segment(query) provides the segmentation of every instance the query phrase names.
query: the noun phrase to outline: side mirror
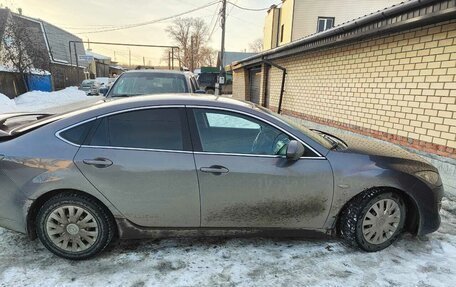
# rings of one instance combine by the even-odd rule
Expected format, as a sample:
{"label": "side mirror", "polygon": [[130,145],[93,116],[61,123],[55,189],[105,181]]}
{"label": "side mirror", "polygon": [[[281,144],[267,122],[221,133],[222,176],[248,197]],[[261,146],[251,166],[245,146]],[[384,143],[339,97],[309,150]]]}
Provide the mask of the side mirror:
{"label": "side mirror", "polygon": [[204,90],[197,90],[196,89],[195,94],[206,94],[206,91]]}
{"label": "side mirror", "polygon": [[288,143],[287,148],[286,155],[287,159],[295,161],[297,160],[304,154],[305,150],[304,146],[299,142],[295,140],[292,140]]}

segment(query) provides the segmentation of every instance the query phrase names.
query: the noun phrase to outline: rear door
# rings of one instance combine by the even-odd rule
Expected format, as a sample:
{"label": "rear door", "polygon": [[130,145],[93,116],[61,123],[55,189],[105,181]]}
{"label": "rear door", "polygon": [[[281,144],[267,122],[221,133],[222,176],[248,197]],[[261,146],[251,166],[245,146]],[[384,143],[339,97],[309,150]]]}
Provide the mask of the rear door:
{"label": "rear door", "polygon": [[258,119],[237,112],[220,109],[198,108],[194,107],[189,113],[195,147],[195,158],[199,179],[201,198],[201,227],[221,227],[288,228],[304,228],[313,229],[322,228],[328,216],[333,196],[333,175],[328,160],[307,146],[303,157],[296,161],[287,160],[285,156],[287,144],[293,137],[282,130]]}
{"label": "rear door", "polygon": [[127,111],[105,116],[97,120],[97,126],[76,155],[75,162],[87,179],[117,207],[127,219],[138,225],[152,227],[200,227],[200,207],[198,183],[184,108],[178,107],[161,107]]}

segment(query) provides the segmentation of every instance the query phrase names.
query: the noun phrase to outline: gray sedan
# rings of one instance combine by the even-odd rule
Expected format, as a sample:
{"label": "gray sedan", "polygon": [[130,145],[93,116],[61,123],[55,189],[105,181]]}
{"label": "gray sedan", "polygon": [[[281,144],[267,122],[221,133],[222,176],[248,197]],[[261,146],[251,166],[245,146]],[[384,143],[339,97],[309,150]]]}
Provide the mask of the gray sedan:
{"label": "gray sedan", "polygon": [[309,231],[341,236],[348,243],[367,251],[377,251],[387,247],[404,231],[420,235],[435,231],[440,225],[439,212],[443,189],[437,169],[417,156],[395,147],[385,146],[376,142],[309,130],[267,110],[249,103],[221,97],[178,95],[141,96],[102,103],[80,110],[39,119],[17,126],[9,126],[5,115],[0,125],[0,226],[28,234],[32,239],[38,237],[51,252],[68,259],[86,259],[102,251],[115,237],[126,239],[186,235],[302,235]]}

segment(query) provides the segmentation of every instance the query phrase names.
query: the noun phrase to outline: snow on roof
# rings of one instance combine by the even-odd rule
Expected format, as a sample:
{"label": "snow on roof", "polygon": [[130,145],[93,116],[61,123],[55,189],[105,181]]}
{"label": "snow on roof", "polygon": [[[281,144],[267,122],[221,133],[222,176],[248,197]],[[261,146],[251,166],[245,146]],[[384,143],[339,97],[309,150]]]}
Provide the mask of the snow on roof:
{"label": "snow on roof", "polygon": [[107,56],[92,52],[92,51],[87,50],[86,53],[86,55],[92,56],[96,59],[103,60],[110,60],[111,58]]}
{"label": "snow on roof", "polygon": [[[48,71],[39,69],[32,68],[30,72],[31,74],[40,75],[50,75],[52,74]],[[2,65],[0,65],[0,72],[13,72],[11,73],[17,72],[17,68],[16,70],[15,68]]]}

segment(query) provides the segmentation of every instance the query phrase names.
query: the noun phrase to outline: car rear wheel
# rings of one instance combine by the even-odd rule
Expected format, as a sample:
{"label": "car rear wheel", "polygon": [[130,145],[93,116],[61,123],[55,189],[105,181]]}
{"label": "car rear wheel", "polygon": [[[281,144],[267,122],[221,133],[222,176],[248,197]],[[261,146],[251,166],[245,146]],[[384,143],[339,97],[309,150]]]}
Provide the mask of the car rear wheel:
{"label": "car rear wheel", "polygon": [[362,194],[350,202],[343,211],[341,215],[339,228],[342,238],[352,245],[358,246],[363,250],[372,252],[381,250],[392,244],[397,238],[403,230],[405,221],[406,211],[404,202],[400,196],[393,192],[386,192],[379,190],[372,190]]}
{"label": "car rear wheel", "polygon": [[38,236],[45,247],[55,254],[66,259],[80,260],[89,258],[99,253],[109,244],[113,237],[114,233],[114,224],[108,211],[95,200],[87,196],[75,193],[65,193],[49,199],[40,209],[36,220]]}

